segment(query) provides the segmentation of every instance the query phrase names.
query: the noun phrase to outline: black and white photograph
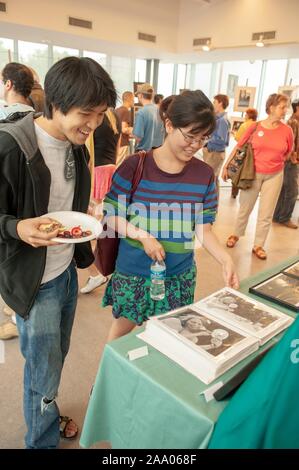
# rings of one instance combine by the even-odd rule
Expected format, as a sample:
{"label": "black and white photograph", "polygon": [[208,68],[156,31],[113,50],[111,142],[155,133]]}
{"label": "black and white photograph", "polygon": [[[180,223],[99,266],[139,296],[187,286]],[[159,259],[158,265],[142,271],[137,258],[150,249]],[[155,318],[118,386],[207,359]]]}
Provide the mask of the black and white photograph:
{"label": "black and white photograph", "polygon": [[235,321],[242,324],[246,324],[252,326],[256,330],[261,330],[278,320],[279,316],[268,312],[267,310],[260,307],[251,302],[249,298],[247,300],[225,289],[210,296],[202,301],[209,310],[210,314],[217,313],[215,314],[223,313],[233,315]]}
{"label": "black and white photograph", "polygon": [[288,275],[297,279],[299,279],[299,262],[298,262],[284,269],[283,272],[284,274]]}
{"label": "black and white photograph", "polygon": [[233,117],[229,120],[231,121],[231,131],[233,135],[238,131],[240,127],[244,122],[244,118],[238,117]]}
{"label": "black and white photograph", "polygon": [[242,335],[225,327],[217,322],[210,319],[190,309],[187,309],[176,314],[170,315],[165,318],[161,317],[160,321],[165,325],[214,356],[218,355],[240,341],[244,339]]}
{"label": "black and white photograph", "polygon": [[299,279],[290,276],[283,273],[278,273],[280,274],[275,275],[261,283],[250,288],[250,292],[265,298],[269,299],[297,312],[299,312]]}
{"label": "black and white photograph", "polygon": [[256,89],[255,87],[236,87],[235,91],[234,110],[234,111],[245,112],[248,108],[252,108],[254,105],[254,101]]}
{"label": "black and white photograph", "polygon": [[238,75],[230,74],[228,74],[227,83],[227,94],[229,98],[234,98],[235,94],[235,88],[237,87],[238,83]]}

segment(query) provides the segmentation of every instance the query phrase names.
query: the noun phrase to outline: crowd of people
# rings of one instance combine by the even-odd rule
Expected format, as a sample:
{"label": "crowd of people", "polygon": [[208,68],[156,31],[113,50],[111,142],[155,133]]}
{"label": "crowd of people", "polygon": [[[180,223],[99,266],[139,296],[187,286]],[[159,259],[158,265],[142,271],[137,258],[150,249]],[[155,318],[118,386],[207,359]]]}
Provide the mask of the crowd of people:
{"label": "crowd of people", "polygon": [[[99,64],[90,58],[67,57],[54,64],[47,73],[43,90],[34,70],[22,64],[10,63],[1,71],[0,96],[6,103],[0,107],[0,292],[12,319],[0,327],[0,339],[7,339],[19,335],[21,351],[25,359],[24,380],[24,413],[27,429],[25,444],[27,448],[57,448],[60,437],[73,438],[78,434],[78,427],[71,419],[60,412],[56,402],[62,369],[69,347],[78,294],[77,268],[89,268],[90,276],[80,292],[86,294],[107,282],[102,306],[112,306],[113,319],[108,341],[126,334],[152,316],[193,303],[196,283],[193,241],[196,235],[203,247],[221,264],[225,286],[239,288],[238,276],[229,251],[213,232],[213,224],[217,216],[219,195],[219,177],[227,178],[227,166],[235,151],[251,137],[256,173],[252,188],[241,191],[239,213],[233,233],[225,245],[232,249],[245,232],[249,217],[260,194],[256,233],[252,251],[260,260],[266,259],[265,244],[272,220],[290,228],[298,228],[291,220],[298,192],[297,182],[299,157],[299,102],[292,103],[294,112],[288,124],[283,123],[289,103],[285,95],[271,94],[266,103],[267,118],[258,122],[256,110],[248,109],[246,122],[238,131],[236,148],[227,160],[225,153],[230,137],[230,125],[225,111],[230,103],[225,94],[216,94],[213,104],[201,91],[183,90],[181,94],[166,97],[155,95],[153,87],[147,83],[139,85],[135,94],[139,102],[138,111],[134,114],[134,94],[128,90],[122,94],[123,105],[115,109],[117,95],[112,79]],[[61,210],[87,212],[115,227],[121,236],[115,271],[109,279],[97,271],[90,242],[63,245],[53,241],[59,231],[43,232],[39,227],[52,221],[42,214]],[[153,260],[164,261],[166,266],[165,296],[163,300],[153,300],[150,295],[150,266]],[[133,139],[137,150],[146,152],[143,170],[137,189],[131,194],[135,171],[138,164],[138,154],[129,155]],[[209,336],[206,348],[219,348],[222,344],[222,338],[212,337],[200,324],[201,336]],[[183,328],[181,335],[189,334],[193,324],[189,318],[188,330]],[[159,204],[166,202],[168,209],[159,213]],[[132,205],[139,208],[138,216],[132,212]],[[202,149],[203,159],[193,156]]]}

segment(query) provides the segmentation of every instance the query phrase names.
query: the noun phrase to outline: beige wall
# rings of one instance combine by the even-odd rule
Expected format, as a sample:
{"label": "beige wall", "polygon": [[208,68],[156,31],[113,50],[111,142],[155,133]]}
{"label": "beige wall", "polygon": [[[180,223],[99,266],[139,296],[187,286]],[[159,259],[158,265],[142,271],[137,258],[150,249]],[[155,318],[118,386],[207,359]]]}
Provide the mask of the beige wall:
{"label": "beige wall", "polygon": [[[177,44],[178,13],[180,0],[7,0],[7,13],[0,13],[0,21],[57,31],[99,40],[124,43],[134,46],[150,47],[152,49],[160,49],[171,52],[176,52]],[[72,16],[93,21],[93,30],[88,30],[68,25],[68,16]],[[156,35],[157,39],[156,45],[137,40],[138,31]],[[132,51],[128,48],[128,55]],[[1,22],[0,24],[0,37],[1,35]]]}
{"label": "beige wall", "polygon": [[[299,0],[212,0],[209,4],[199,0],[7,0],[7,13],[0,13],[0,37],[11,37],[38,42],[46,39],[49,43],[118,55],[146,58],[157,58],[174,62],[192,62],[293,57],[299,57],[299,35],[298,30]],[[287,43],[296,41],[297,45],[284,45],[258,50],[251,41],[252,32],[277,30],[277,43]],[[194,52],[192,43],[194,38],[212,36],[213,44],[217,49],[208,54]],[[93,30],[87,30],[68,25],[68,15],[93,21]],[[157,35],[157,44],[137,40],[138,31]],[[253,46],[246,49],[238,46]]]}
{"label": "beige wall", "polygon": [[190,0],[182,0],[180,10],[179,30],[178,39],[178,52],[191,52],[193,48],[193,39],[203,37],[212,37],[212,44],[216,47],[228,47],[243,46],[252,44],[251,40],[251,36],[253,32],[277,30],[277,43],[299,41],[299,29],[298,25],[299,13],[299,0],[214,0],[209,4],[204,5],[200,3],[193,2],[191,6]]}

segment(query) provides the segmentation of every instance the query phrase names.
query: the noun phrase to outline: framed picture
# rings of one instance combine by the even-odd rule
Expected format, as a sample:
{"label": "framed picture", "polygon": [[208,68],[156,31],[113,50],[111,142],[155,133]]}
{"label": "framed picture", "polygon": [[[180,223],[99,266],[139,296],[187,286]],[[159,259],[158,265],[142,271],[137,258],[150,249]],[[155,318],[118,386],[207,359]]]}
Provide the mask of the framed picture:
{"label": "framed picture", "polygon": [[248,290],[252,293],[259,296],[272,301],[299,313],[299,279],[283,273],[279,273],[252,287]]}
{"label": "framed picture", "polygon": [[234,111],[244,112],[249,108],[254,106],[254,101],[256,89],[255,87],[236,87],[235,92],[234,107]]}
{"label": "framed picture", "polygon": [[278,89],[278,93],[286,95],[289,99],[290,101],[290,105],[288,109],[288,113],[292,114],[292,107],[291,105],[292,101],[299,97],[299,86],[280,86]]}
{"label": "framed picture", "polygon": [[295,278],[299,280],[299,261],[295,263],[284,269],[282,272],[287,275]]}
{"label": "framed picture", "polygon": [[244,118],[238,117],[232,117],[230,118],[231,126],[231,130],[232,134],[235,134],[239,129],[241,125],[245,120]]}
{"label": "framed picture", "polygon": [[278,89],[278,93],[286,95],[290,100],[291,101],[292,101],[295,90],[299,87],[293,86],[280,86]]}
{"label": "framed picture", "polygon": [[238,78],[240,78],[236,75],[230,74],[228,75],[227,84],[227,94],[229,98],[234,98],[235,94],[235,88],[237,87],[238,83]]}

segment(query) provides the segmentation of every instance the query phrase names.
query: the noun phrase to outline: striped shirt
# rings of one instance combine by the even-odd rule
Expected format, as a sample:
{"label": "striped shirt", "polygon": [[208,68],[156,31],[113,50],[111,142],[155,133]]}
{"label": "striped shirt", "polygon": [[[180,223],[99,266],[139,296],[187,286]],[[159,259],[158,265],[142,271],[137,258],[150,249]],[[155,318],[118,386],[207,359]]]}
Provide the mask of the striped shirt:
{"label": "striped shirt", "polygon": [[[133,224],[152,234],[162,245],[166,254],[166,264],[167,276],[177,275],[191,268],[194,262],[193,248],[195,235],[195,224],[201,224],[212,223],[215,219],[217,207],[217,197],[212,169],[205,163],[193,157],[180,173],[176,174],[167,173],[159,168],[156,164],[151,150],[145,158],[143,173],[130,205],[132,182],[138,159],[136,155],[129,157],[117,170],[114,174],[111,188],[104,201],[104,211],[107,216],[116,215],[125,218]],[[142,244],[138,241],[128,238],[121,238],[116,266],[118,272],[128,275],[149,276],[151,260],[144,251]]]}

